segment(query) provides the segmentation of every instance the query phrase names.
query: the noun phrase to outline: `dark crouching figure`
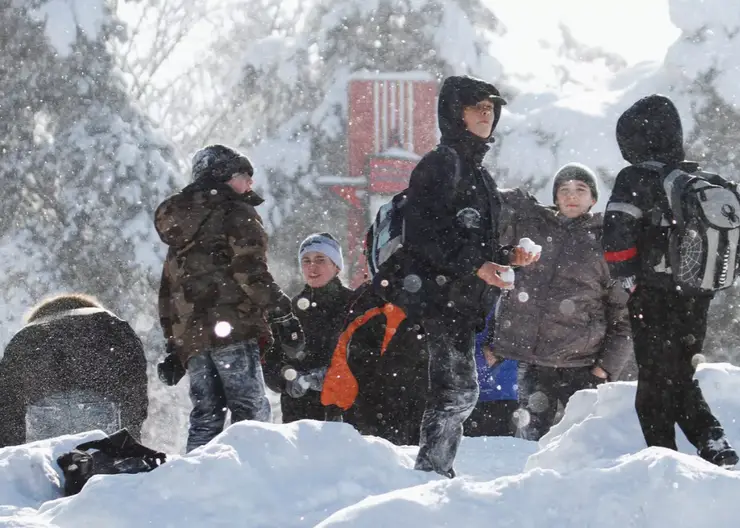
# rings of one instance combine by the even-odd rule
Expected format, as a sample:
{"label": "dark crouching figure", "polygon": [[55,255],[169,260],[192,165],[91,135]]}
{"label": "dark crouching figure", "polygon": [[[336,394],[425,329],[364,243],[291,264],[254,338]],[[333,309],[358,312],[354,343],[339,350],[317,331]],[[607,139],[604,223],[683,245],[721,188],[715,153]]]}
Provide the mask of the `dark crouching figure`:
{"label": "dark crouching figure", "polygon": [[262,353],[272,345],[272,330],[279,334],[281,346],[288,356],[301,355],[303,350],[303,334],[299,321],[293,314],[290,300],[282,291],[268,271],[266,255],[268,237],[255,207],[264,201],[251,190],[253,167],[246,157],[223,145],[204,147],[194,155],[192,169],[193,183],[163,202],[157,209],[155,223],[160,237],[169,247],[163,271],[159,300],[160,318],[170,357],[169,365],[186,367],[190,377],[190,396],[193,404],[187,446],[188,451],[204,445],[221,432],[225,424],[226,410],[230,410],[232,422],[248,419],[270,422],[271,410],[266,396],[261,361]]}
{"label": "dark crouching figure", "polygon": [[51,298],[36,306],[27,318],[27,323],[10,341],[0,362],[0,446],[15,445],[56,436],[97,429],[111,434],[124,426],[134,437],[139,438],[142,424],[147,416],[147,365],[141,341],[129,324],[105,309],[92,297],[74,294]]}
{"label": "dark crouching figure", "polygon": [[415,445],[419,443],[420,424],[426,403],[428,357],[420,327],[409,322],[403,311],[373,294],[371,285],[367,283],[359,287],[346,315],[346,323],[338,340],[322,392],[322,402],[330,408],[334,407],[344,411],[344,421],[353,425],[361,434],[382,437],[397,445]]}
{"label": "dark crouching figure", "polygon": [[[605,256],[612,273],[631,294],[628,304],[631,321],[638,372],[638,383],[635,406],[647,445],[676,449],[675,425],[679,426],[702,458],[721,466],[737,464],[738,456],[730,445],[718,420],[711,411],[694,376],[694,356],[701,353],[707,327],[707,315],[716,281],[722,274],[715,273],[718,256],[733,244],[717,244],[723,234],[712,231],[715,226],[702,223],[707,218],[726,229],[739,227],[737,215],[712,215],[711,211],[735,211],[738,207],[734,185],[716,175],[702,172],[696,163],[684,161],[683,134],[679,114],[671,100],[661,95],[651,95],[636,102],[617,120],[616,137],[623,157],[630,165],[619,172],[606,210],[603,240]],[[693,218],[684,217],[684,198],[690,199],[690,194],[681,193],[681,187],[694,181],[700,186],[713,185],[697,195],[702,198],[694,210],[709,207],[711,213]],[[685,250],[702,249],[710,246],[694,243],[674,244],[686,220],[698,222],[686,233],[695,238],[700,232],[716,244],[713,250],[695,254]],[[734,271],[734,257],[725,265],[725,275]],[[725,190],[730,187],[730,206]],[[688,287],[697,279],[696,288]],[[705,274],[707,264],[713,267]]]}

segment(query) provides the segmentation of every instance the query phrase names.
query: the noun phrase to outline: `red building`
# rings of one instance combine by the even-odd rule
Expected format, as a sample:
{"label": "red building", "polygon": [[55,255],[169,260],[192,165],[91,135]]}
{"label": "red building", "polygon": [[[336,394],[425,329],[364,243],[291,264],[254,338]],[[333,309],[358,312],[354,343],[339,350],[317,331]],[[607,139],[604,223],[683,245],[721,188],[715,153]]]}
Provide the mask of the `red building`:
{"label": "red building", "polygon": [[410,174],[421,156],[433,148],[438,140],[436,109],[438,84],[434,77],[424,72],[400,72],[396,73],[358,73],[352,76],[348,88],[348,121],[349,125],[347,174],[343,176],[327,176],[319,179],[319,183],[328,187],[349,204],[348,232],[346,238],[348,253],[344,261],[348,264],[351,287],[355,287],[364,281],[366,266],[363,255],[364,236],[380,205],[407,186]]}

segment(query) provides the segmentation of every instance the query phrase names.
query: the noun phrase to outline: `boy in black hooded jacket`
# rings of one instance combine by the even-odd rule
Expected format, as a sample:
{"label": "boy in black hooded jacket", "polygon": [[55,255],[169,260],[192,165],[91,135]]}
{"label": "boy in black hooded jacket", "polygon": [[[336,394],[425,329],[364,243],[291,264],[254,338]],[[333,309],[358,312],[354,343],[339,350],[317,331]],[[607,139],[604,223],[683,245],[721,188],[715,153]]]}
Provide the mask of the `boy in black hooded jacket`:
{"label": "boy in black hooded jacket", "polygon": [[435,472],[450,477],[454,476],[453,463],[463,430],[462,425],[476,404],[478,389],[474,349],[475,331],[484,328],[485,317],[498,296],[498,289],[512,286],[498,275],[509,270],[508,265],[527,265],[535,258],[520,248],[503,248],[498,243],[497,223],[499,200],[495,182],[482,163],[505,101],[493,85],[468,76],[454,76],[446,79],[439,93],[438,120],[442,136],[440,145],[424,156],[411,174],[405,209],[405,247],[423,284],[430,289],[428,305],[422,318],[429,361],[428,398],[421,426],[420,447],[415,469]]}
{"label": "boy in black hooded jacket", "polygon": [[[701,352],[707,326],[707,314],[712,295],[692,296],[680,292],[675,283],[667,259],[670,223],[662,206],[665,199],[663,180],[675,167],[692,174],[700,168],[696,163],[684,161],[683,134],[679,114],[671,100],[661,95],[652,95],[635,102],[618,120],[616,131],[617,141],[624,159],[631,164],[618,174],[606,211],[603,238],[606,259],[613,277],[619,279],[631,295],[628,305],[632,327],[634,348],[638,369],[638,384],[635,406],[647,445],[676,449],[675,424],[679,426],[702,458],[721,466],[732,466],[738,462],[738,457],[730,445],[718,420],[712,413],[697,382],[693,378],[695,370],[693,357]],[[653,167],[645,162],[662,164]]]}

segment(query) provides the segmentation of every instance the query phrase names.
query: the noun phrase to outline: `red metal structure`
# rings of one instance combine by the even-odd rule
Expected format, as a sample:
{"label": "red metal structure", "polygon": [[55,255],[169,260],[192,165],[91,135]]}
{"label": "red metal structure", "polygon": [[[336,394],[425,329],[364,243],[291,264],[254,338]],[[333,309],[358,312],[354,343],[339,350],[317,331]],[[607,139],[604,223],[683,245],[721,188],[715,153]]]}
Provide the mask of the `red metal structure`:
{"label": "red metal structure", "polygon": [[345,260],[349,265],[350,286],[356,287],[365,280],[366,265],[363,254],[364,235],[379,206],[406,187],[411,172],[422,155],[432,149],[437,143],[438,133],[436,117],[437,82],[433,76],[423,72],[399,72],[395,73],[357,73],[351,77],[348,88],[348,119],[349,125],[347,174],[343,176],[326,176],[319,179],[319,183],[326,186],[349,204],[348,232],[346,238],[348,254]]}

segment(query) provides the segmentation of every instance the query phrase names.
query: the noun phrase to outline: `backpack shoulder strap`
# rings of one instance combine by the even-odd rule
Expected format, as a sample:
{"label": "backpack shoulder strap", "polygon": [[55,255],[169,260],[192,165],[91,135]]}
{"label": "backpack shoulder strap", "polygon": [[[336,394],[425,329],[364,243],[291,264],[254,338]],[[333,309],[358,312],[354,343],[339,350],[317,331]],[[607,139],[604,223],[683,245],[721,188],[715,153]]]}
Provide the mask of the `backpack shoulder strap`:
{"label": "backpack shoulder strap", "polygon": [[458,152],[452,147],[448,145],[444,144],[439,144],[437,148],[447,151],[451,153],[454,161],[455,167],[453,178],[453,188],[457,187],[458,184],[461,178],[461,167],[460,158]]}
{"label": "backpack shoulder strap", "polygon": [[[656,203],[651,210],[649,220],[652,225],[658,227],[664,227],[671,224],[673,220],[673,214],[671,206],[671,202],[665,189],[662,183],[660,187],[662,191],[656,199]],[[668,175],[666,171],[666,164],[656,161],[646,161],[634,166],[637,167],[659,173],[662,179],[665,179]]]}
{"label": "backpack shoulder strap", "polygon": [[665,171],[666,164],[656,161],[645,161],[635,166],[643,168],[654,171],[664,173]]}

